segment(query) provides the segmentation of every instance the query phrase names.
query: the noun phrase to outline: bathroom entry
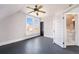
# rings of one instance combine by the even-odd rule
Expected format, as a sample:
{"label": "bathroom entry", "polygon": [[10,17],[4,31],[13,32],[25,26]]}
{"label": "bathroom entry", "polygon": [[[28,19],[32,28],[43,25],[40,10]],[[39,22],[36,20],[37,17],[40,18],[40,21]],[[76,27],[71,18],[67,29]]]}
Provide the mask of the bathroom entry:
{"label": "bathroom entry", "polygon": [[66,14],[66,46],[76,45],[75,32],[75,24],[76,18],[76,14]]}

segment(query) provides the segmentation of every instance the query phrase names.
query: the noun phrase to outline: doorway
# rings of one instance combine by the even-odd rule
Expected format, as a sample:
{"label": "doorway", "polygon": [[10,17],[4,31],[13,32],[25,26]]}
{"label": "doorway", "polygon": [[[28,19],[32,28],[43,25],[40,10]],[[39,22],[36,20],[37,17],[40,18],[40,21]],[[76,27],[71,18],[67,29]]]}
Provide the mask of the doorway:
{"label": "doorway", "polygon": [[44,22],[40,22],[40,36],[44,36]]}
{"label": "doorway", "polygon": [[66,14],[66,24],[65,22],[66,26],[66,31],[65,35],[66,33],[66,38],[65,43],[66,47],[69,46],[76,45],[76,24],[77,18],[77,14]]}

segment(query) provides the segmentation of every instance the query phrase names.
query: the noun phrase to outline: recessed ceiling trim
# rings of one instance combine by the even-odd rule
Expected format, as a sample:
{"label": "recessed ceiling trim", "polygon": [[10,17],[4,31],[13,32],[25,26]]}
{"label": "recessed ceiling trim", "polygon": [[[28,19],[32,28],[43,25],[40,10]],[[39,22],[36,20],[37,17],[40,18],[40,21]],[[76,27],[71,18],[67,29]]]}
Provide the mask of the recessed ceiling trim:
{"label": "recessed ceiling trim", "polygon": [[73,5],[72,6],[66,9],[66,11],[65,9],[63,13],[67,13],[68,12],[74,8],[76,8],[78,6],[79,6],[79,5]]}

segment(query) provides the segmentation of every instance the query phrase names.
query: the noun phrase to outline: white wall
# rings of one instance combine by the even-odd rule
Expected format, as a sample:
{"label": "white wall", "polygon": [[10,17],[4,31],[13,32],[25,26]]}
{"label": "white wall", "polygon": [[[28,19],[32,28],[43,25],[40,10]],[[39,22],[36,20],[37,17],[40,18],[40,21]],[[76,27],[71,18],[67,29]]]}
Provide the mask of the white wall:
{"label": "white wall", "polygon": [[25,21],[25,15],[19,12],[15,13],[15,14],[10,16],[6,18],[0,22],[0,29],[3,29],[1,30],[0,30],[1,34],[0,32],[0,45],[2,45],[12,42],[20,40],[25,37],[25,24],[24,19]]}
{"label": "white wall", "polygon": [[[33,35],[28,37],[27,35],[26,37],[26,30],[25,25],[26,27],[25,23],[26,15],[21,12],[19,12],[15,13],[15,14],[10,16],[6,18],[0,22],[0,45],[3,45],[14,42],[26,39],[30,37],[32,37]],[[34,36],[39,35],[37,34],[35,35]]]}
{"label": "white wall", "polygon": [[44,36],[46,37],[53,38],[53,15],[50,14],[48,15],[44,18]]}
{"label": "white wall", "polygon": [[53,24],[54,16],[54,14],[53,13],[49,13],[49,14],[45,16],[44,21],[44,36],[47,37],[54,39],[53,38],[54,34],[53,36],[54,28],[53,30],[54,26],[54,22]]}

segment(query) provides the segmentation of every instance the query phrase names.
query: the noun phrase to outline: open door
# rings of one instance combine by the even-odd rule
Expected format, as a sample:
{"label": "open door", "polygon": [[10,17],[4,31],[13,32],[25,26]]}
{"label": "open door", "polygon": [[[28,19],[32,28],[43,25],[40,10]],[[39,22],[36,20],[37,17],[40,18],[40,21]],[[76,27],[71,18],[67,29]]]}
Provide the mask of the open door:
{"label": "open door", "polygon": [[63,15],[57,15],[55,18],[55,24],[54,22],[55,26],[54,29],[55,27],[54,36],[54,42],[61,47],[64,48],[64,19]]}
{"label": "open door", "polygon": [[[55,22],[54,20],[55,25],[55,29],[54,33],[55,31],[54,38],[54,42],[58,45],[63,48],[66,48],[68,44],[67,43],[67,37],[68,39],[67,34],[67,29],[66,24],[67,26],[66,19],[67,21],[66,17],[67,16],[65,15],[70,13],[66,13],[67,14],[61,15],[55,16]],[[75,29],[74,38],[75,40],[74,45],[79,46],[79,14],[74,14],[74,15],[75,22],[72,23],[76,25],[74,25]],[[63,16],[64,16],[64,17],[63,18]],[[70,44],[69,43],[69,45],[70,45]]]}

